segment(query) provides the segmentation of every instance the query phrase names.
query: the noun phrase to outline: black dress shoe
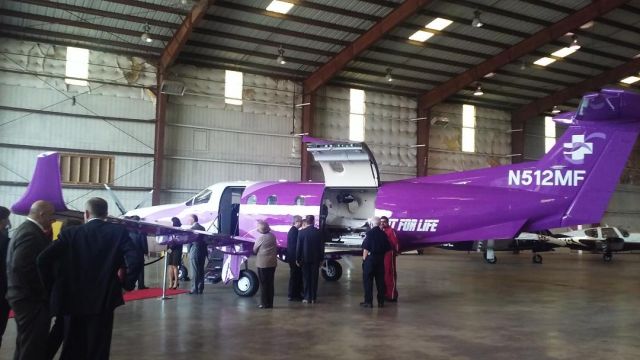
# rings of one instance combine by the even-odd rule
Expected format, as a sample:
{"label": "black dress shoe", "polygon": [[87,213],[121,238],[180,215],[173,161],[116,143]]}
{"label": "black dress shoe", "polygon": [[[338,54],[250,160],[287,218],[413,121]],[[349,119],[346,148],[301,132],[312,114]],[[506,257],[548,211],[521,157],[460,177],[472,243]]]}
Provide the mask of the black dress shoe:
{"label": "black dress shoe", "polygon": [[257,306],[259,307],[257,308],[263,309],[261,308],[265,308],[265,306],[261,304]]}
{"label": "black dress shoe", "polygon": [[360,305],[362,307],[367,308],[371,308],[372,306],[372,304],[370,303],[365,302],[361,302]]}

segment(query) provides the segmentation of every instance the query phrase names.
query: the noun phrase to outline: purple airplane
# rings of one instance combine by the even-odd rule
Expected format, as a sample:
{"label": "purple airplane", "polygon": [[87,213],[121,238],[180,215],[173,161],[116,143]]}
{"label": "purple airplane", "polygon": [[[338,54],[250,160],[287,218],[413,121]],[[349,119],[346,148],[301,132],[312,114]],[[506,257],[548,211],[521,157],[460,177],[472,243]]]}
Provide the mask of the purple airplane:
{"label": "purple airplane", "polygon": [[[400,250],[407,251],[433,245],[463,241],[515,238],[521,233],[600,221],[640,130],[640,94],[624,90],[604,90],[584,96],[577,111],[557,116],[554,120],[569,127],[556,144],[542,159],[534,162],[380,183],[377,164],[365,143],[332,142],[309,138],[307,147],[324,171],[325,183],[290,182],[221,183],[211,186],[184,203],[150,207],[131,211],[127,215],[139,215],[143,220],[139,222],[113,218],[111,219],[156,235],[159,243],[188,242],[198,235],[204,235],[210,244],[225,252],[224,280],[234,280],[234,291],[241,296],[252,296],[258,289],[257,275],[247,268],[246,261],[257,233],[255,220],[266,220],[277,238],[279,247],[284,250],[292,215],[316,215],[319,227],[325,235],[327,256],[322,273],[326,280],[338,280],[342,272],[339,260],[344,255],[357,253],[362,240],[360,235],[368,229],[367,220],[374,216],[387,216],[398,235]],[[15,213],[25,214],[34,200],[43,199],[52,201],[61,216],[79,216],[67,209],[62,197],[57,154],[44,154],[39,157],[33,178],[25,194],[12,208]],[[190,213],[198,214],[207,229],[205,233],[170,228],[168,220],[175,215],[183,219]]]}

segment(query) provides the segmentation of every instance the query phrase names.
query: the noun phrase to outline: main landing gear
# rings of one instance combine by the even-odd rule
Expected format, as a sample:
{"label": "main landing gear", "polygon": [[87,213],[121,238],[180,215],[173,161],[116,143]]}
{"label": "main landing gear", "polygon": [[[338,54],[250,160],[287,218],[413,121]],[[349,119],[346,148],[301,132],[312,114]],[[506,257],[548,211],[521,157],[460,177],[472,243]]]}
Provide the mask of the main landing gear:
{"label": "main landing gear", "polygon": [[603,261],[606,262],[611,262],[612,260],[612,254],[611,252],[607,252],[603,254]]}
{"label": "main landing gear", "polygon": [[247,269],[240,271],[239,278],[233,281],[233,287],[234,291],[238,296],[243,297],[250,297],[254,296],[257,292],[259,288],[259,280],[257,275],[254,271]]}
{"label": "main landing gear", "polygon": [[541,255],[537,254],[534,254],[532,258],[532,262],[538,264],[542,264],[543,259]]}
{"label": "main landing gear", "polygon": [[327,281],[337,281],[341,278],[342,274],[342,267],[339,262],[335,260],[330,259],[324,261],[321,270],[322,277]]}

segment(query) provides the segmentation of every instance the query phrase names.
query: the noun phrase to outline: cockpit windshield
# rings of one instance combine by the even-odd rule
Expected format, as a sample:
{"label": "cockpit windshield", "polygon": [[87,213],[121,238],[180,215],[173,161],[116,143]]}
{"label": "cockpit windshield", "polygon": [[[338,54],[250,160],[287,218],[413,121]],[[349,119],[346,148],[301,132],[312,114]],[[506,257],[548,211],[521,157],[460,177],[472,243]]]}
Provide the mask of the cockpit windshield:
{"label": "cockpit windshield", "polygon": [[185,205],[189,206],[207,203],[210,199],[212,192],[210,189],[204,189],[199,193],[195,196],[187,201]]}

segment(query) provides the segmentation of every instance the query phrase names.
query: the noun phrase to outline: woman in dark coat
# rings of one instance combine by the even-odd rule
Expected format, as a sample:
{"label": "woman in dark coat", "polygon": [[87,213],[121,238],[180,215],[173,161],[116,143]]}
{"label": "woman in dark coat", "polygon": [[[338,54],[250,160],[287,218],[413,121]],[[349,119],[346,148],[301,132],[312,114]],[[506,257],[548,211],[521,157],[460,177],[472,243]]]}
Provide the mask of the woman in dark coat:
{"label": "woman in dark coat", "polygon": [[[179,285],[178,268],[181,262],[183,244],[174,244],[169,247],[167,257],[168,255],[167,261],[169,269],[170,284],[169,288],[173,289],[177,289]],[[181,221],[176,216],[171,219],[173,227],[181,227],[182,225]]]}

